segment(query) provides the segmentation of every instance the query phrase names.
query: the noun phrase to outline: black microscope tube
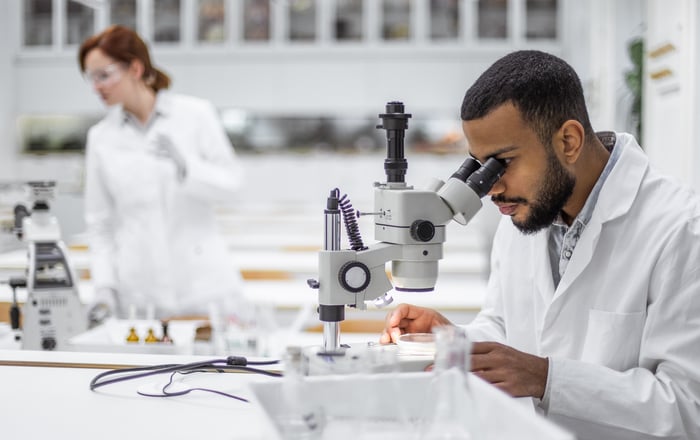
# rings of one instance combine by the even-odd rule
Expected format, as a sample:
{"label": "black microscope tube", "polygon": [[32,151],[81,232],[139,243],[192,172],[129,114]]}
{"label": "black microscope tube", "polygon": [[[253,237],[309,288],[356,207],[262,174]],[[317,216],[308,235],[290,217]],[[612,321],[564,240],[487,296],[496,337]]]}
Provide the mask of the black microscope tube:
{"label": "black microscope tube", "polygon": [[387,178],[387,182],[404,182],[407,168],[407,163],[404,153],[404,133],[408,126],[408,119],[412,115],[404,113],[404,106],[402,102],[393,101],[386,104],[386,113],[378,115],[382,120],[382,124],[376,127],[387,131],[387,156],[385,160],[384,167]]}

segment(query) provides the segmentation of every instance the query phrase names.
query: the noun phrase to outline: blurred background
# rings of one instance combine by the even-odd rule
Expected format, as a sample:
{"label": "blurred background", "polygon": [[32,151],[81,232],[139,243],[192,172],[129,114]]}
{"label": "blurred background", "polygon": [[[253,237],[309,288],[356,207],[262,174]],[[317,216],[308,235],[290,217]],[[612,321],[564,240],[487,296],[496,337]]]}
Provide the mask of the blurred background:
{"label": "blurred background", "polygon": [[[16,184],[29,180],[56,180],[60,191],[54,206],[67,242],[77,248],[84,244],[82,210],[84,149],[86,130],[106,113],[102,104],[82,78],[77,63],[77,47],[86,37],[115,22],[133,27],[148,41],[155,64],[173,77],[173,90],[212,100],[246,169],[246,183],[236,200],[220,208],[220,218],[233,257],[250,283],[273,280],[299,284],[316,270],[315,252],[322,244],[324,199],[330,188],[340,187],[361,211],[371,210],[373,182],[383,180],[384,132],[375,128],[386,101],[400,100],[413,115],[407,133],[408,182],[419,186],[431,177],[447,178],[465,157],[466,149],[458,113],[464,92],[484,69],[507,52],[524,48],[544,50],[566,59],[582,78],[594,129],[634,132],[655,166],[698,189],[700,180],[698,61],[700,9],[695,0],[85,0],[16,0],[0,2],[0,226],[0,252],[23,246],[8,231],[14,202],[23,197]],[[488,206],[469,227],[450,229],[441,267],[456,284],[487,276],[490,237],[498,217]],[[478,299],[461,304],[467,309],[478,309]],[[371,224],[360,222],[365,234],[371,237]]]}

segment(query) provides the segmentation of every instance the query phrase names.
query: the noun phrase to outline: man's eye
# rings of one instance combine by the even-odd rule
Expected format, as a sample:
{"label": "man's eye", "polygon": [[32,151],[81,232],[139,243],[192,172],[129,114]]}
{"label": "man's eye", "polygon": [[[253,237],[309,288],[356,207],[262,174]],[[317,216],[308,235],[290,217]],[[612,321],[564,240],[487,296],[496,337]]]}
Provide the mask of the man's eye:
{"label": "man's eye", "polygon": [[498,158],[498,161],[505,167],[506,167],[512,162],[513,158]]}

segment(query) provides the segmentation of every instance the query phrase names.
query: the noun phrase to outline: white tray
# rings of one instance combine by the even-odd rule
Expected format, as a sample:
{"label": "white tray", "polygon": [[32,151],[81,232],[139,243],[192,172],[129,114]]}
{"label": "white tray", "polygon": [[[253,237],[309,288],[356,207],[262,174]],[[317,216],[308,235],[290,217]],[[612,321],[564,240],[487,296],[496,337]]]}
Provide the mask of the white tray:
{"label": "white tray", "polygon": [[[326,425],[321,438],[339,440],[348,439],[359,440],[362,425],[372,421],[360,415],[368,413],[368,407],[380,409],[382,419],[418,419],[429,410],[425,403],[430,401],[432,373],[417,373],[317,376],[308,377],[304,395],[305,402],[319,402],[326,419]],[[475,399],[479,439],[496,440],[500,439],[539,440],[573,440],[574,436],[536,413],[530,399],[513,399],[475,376],[469,375],[469,386]],[[250,385],[256,400],[262,407],[271,424],[275,424],[276,417],[283,411],[282,387],[283,381],[254,382]],[[418,438],[417,428],[402,433],[400,437],[404,439]]]}

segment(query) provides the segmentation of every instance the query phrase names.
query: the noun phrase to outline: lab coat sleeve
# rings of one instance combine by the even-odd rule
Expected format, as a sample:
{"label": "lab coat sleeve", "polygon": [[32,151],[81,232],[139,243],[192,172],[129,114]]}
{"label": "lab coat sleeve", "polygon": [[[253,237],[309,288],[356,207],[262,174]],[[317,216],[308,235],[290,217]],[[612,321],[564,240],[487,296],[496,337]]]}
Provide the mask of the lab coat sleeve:
{"label": "lab coat sleeve", "polygon": [[198,145],[191,149],[192,153],[185,156],[187,173],[181,187],[184,192],[197,198],[214,202],[230,200],[239,188],[243,179],[243,169],[226,134],[214,107],[210,103],[206,102],[198,107],[196,113]]}
{"label": "lab coat sleeve", "polygon": [[113,262],[116,251],[114,228],[115,215],[113,200],[104,182],[104,177],[97,151],[97,137],[95,127],[88,132],[86,151],[85,179],[85,217],[91,261],[91,276],[96,293],[104,288],[117,289],[116,270]]}
{"label": "lab coat sleeve", "polygon": [[640,348],[639,367],[621,371],[576,360],[552,358],[550,385],[549,417],[563,419],[568,426],[582,425],[580,431],[586,433],[586,438],[645,439],[700,439],[700,264],[700,232],[694,230],[689,234],[680,234],[665,247],[651,276],[647,313]]}
{"label": "lab coat sleeve", "polygon": [[503,294],[499,279],[501,254],[500,249],[500,244],[503,240],[503,231],[501,231],[503,223],[501,223],[497,232],[494,237],[494,241],[491,254],[491,271],[487,287],[487,291],[483,306],[474,320],[465,327],[471,341],[494,341],[504,343],[506,339],[505,331],[503,307]]}

